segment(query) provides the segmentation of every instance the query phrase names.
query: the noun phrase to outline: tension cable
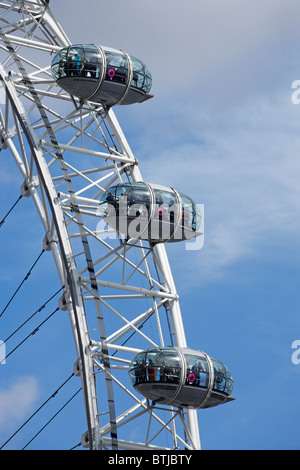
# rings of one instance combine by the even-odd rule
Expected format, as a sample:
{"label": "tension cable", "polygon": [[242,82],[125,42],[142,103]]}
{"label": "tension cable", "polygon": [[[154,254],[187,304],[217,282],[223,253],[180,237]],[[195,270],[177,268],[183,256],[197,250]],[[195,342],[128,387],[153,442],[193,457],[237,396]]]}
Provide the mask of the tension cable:
{"label": "tension cable", "polygon": [[0,448],[1,451],[5,445],[25,426],[47,403],[54,397],[55,397],[62,388],[74,375],[74,373],[72,373],[48,399],[31,415],[10,437]]}
{"label": "tension cable", "polygon": [[0,364],[3,362],[14,352],[28,339],[39,331],[40,327],[56,313],[59,309],[59,307],[58,307],[42,322],[28,335],[9,353],[1,360]]}
{"label": "tension cable", "polygon": [[55,417],[70,403],[81,390],[81,388],[75,392],[71,398],[57,411],[54,415],[33,437],[22,449],[23,450],[42,432]]}
{"label": "tension cable", "polygon": [[1,317],[10,304],[17,293],[23,284],[29,277],[31,273],[31,272],[37,263],[44,252],[45,250],[43,249],[38,257],[20,284],[5,307],[0,314],[0,318]]}
{"label": "tension cable", "polygon": [[53,298],[65,287],[63,286],[54,294],[38,309],[22,323],[19,327],[4,340],[4,343],[8,343],[6,342],[16,333],[29,321],[38,313],[40,313]]}
{"label": "tension cable", "polygon": [[0,227],[4,224],[5,220],[10,213],[14,208],[23,196],[24,195],[20,195],[16,202],[14,204],[4,217],[0,222]]}

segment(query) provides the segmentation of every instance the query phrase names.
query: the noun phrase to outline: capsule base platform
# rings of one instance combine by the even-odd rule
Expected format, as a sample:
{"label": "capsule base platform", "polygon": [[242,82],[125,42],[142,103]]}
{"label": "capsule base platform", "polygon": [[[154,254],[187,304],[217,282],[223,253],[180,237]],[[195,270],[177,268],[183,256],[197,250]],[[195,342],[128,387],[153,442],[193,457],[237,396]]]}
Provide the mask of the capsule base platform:
{"label": "capsule base platform", "polygon": [[[124,85],[116,83],[107,82],[103,82],[100,88],[95,92],[97,87],[98,81],[93,79],[72,77],[64,77],[57,80],[58,85],[71,95],[77,97],[82,100],[89,100],[94,102],[103,104],[105,106],[112,106],[116,104],[121,100],[124,93]],[[136,89],[129,89],[126,95],[120,104],[124,105],[128,105],[137,103],[141,103],[153,97],[153,95],[145,93]]]}
{"label": "capsule base platform", "polygon": [[135,385],[134,389],[142,395],[149,399],[156,404],[161,404],[170,405],[182,408],[211,408],[234,400],[234,398],[226,395],[223,393],[215,391],[210,394],[209,398],[204,406],[202,405],[205,401],[207,396],[207,388],[198,387],[197,385],[185,384],[183,392],[178,394],[178,384],[147,382],[148,383]]}

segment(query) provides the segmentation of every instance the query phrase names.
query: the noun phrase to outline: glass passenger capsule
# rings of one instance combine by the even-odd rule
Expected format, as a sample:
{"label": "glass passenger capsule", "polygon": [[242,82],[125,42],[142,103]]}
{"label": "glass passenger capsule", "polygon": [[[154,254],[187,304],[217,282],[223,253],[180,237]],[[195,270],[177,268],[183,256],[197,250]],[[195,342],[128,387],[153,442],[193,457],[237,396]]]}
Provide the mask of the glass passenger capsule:
{"label": "glass passenger capsule", "polygon": [[200,235],[199,229],[201,222],[201,214],[199,209],[192,199],[181,193],[171,188],[142,182],[136,182],[132,183],[121,183],[109,188],[102,194],[99,205],[98,213],[106,222],[111,228],[124,235],[126,239],[137,238],[150,241],[154,243],[167,242],[174,242],[184,240],[188,240]]}
{"label": "glass passenger capsule", "polygon": [[183,408],[210,408],[234,400],[231,396],[233,388],[233,378],[227,367],[221,362],[202,352],[186,348],[172,347],[162,347],[149,349],[140,353],[134,357],[129,367],[129,377],[133,386],[140,394],[156,403],[176,406]]}
{"label": "glass passenger capsule", "polygon": [[52,74],[59,86],[69,93],[83,100],[88,100],[108,106],[120,104],[125,105],[144,101],[152,97],[149,93],[152,83],[152,79],[151,74],[147,67],[139,60],[122,51],[106,47],[102,47],[92,44],[84,45],[78,44],[63,48],[55,55],[51,66]]}

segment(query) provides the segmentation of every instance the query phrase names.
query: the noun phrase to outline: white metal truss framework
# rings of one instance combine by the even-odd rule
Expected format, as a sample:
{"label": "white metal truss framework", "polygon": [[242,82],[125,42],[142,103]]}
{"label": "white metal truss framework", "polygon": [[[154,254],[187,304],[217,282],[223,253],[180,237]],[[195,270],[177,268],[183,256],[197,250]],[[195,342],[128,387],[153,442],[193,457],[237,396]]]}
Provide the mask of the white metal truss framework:
{"label": "white metal truss framework", "polygon": [[[110,185],[123,181],[143,181],[138,164],[112,110],[88,101],[82,103],[59,88],[53,80],[50,69],[52,54],[71,43],[49,9],[48,1],[36,0],[17,1],[5,0],[0,3],[0,43],[1,57],[0,74],[1,86],[5,91],[6,103],[0,117],[1,147],[11,152],[23,177],[22,194],[32,197],[45,231],[44,247],[52,253],[64,292],[59,308],[68,310],[78,358],[74,368],[76,375],[81,377],[88,431],[82,438],[82,445],[94,449],[201,449],[196,411],[156,406],[136,394],[129,384],[127,369],[134,354],[150,347],[169,345],[187,347],[178,298],[164,244],[154,246],[136,239],[126,241],[107,230],[97,213],[99,197]],[[134,420],[143,420],[145,433],[138,442],[129,441],[126,427]],[[164,444],[162,433],[169,434],[168,445]]]}

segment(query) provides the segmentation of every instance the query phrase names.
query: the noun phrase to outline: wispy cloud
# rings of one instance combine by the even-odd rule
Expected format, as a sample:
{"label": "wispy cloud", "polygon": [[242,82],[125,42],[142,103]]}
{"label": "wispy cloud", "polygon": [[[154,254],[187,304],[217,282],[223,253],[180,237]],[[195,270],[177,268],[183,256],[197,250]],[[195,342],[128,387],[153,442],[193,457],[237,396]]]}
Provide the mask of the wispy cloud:
{"label": "wispy cloud", "polygon": [[[297,155],[300,144],[300,135],[295,134],[295,122],[298,110],[290,101],[290,91],[283,88],[275,96],[261,95],[252,103],[246,103],[229,111],[212,114],[194,111],[192,114],[178,115],[182,122],[174,124],[174,119],[161,120],[156,123],[161,133],[161,140],[165,134],[167,144],[164,149],[162,141],[158,142],[150,132],[150,137],[145,144],[149,149],[149,153],[140,164],[146,179],[175,187],[193,197],[195,201],[205,205],[205,247],[203,253],[193,254],[193,263],[201,259],[201,270],[204,261],[210,271],[215,273],[220,268],[249,257],[261,255],[268,239],[270,243],[277,243],[281,236],[287,233],[294,235],[299,232],[300,191],[298,182],[300,175],[300,160]],[[177,132],[173,133],[177,128],[182,135],[186,131],[187,138],[180,139]],[[191,135],[191,129],[198,129],[198,134]],[[156,144],[150,145],[151,138]]]}
{"label": "wispy cloud", "polygon": [[22,423],[23,419],[28,417],[28,415],[32,410],[34,404],[38,398],[39,392],[38,382],[36,378],[32,376],[28,376],[24,377],[21,377],[6,388],[0,388],[0,435],[7,437],[7,432],[14,430],[15,426]]}

